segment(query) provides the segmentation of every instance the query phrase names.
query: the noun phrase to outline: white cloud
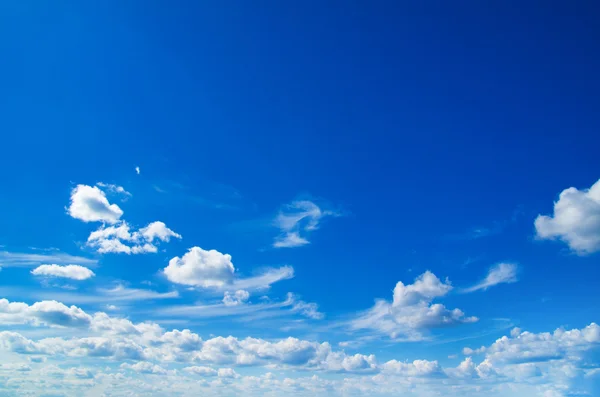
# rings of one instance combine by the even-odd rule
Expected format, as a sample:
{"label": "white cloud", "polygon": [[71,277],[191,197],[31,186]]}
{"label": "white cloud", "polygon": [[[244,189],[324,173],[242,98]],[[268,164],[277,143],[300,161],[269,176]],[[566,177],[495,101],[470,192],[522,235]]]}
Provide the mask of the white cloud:
{"label": "white cloud", "polygon": [[123,221],[116,225],[102,227],[90,234],[87,241],[88,246],[93,247],[99,253],[116,253],[133,254],[154,253],[158,252],[157,242],[161,241],[166,242],[170,241],[171,237],[180,239],[183,237],[167,227],[163,222],[157,221],[151,223],[137,231],[130,231],[130,225]]}
{"label": "white cloud", "polygon": [[135,167],[136,174],[140,175],[139,174],[141,173],[140,167],[138,166]]}
{"label": "white cloud", "polygon": [[232,282],[235,270],[229,254],[223,254],[215,250],[204,250],[199,247],[193,247],[180,258],[176,256],[170,260],[168,266],[164,269],[164,273],[170,281],[180,284],[205,287],[221,287]]}
{"label": "white cloud", "polygon": [[334,211],[328,210],[323,210],[313,202],[308,200],[299,200],[286,205],[282,209],[278,214],[274,221],[274,225],[279,228],[281,233],[275,240],[273,244],[274,248],[283,248],[298,247],[309,243],[308,239],[301,234],[306,235],[314,230],[318,229],[320,221],[327,216],[339,216],[340,214]]}
{"label": "white cloud", "polygon": [[238,305],[243,304],[248,300],[250,295],[248,291],[242,290],[238,290],[233,293],[226,291],[222,301],[225,306],[234,306]]}
{"label": "white cloud", "polygon": [[76,265],[68,265],[64,266],[53,264],[46,264],[38,267],[31,271],[32,275],[41,276],[67,278],[75,280],[85,280],[95,276],[94,272],[87,268],[82,266]]}
{"label": "white cloud", "polygon": [[422,330],[465,323],[477,322],[477,317],[468,317],[459,309],[448,310],[443,304],[432,304],[433,299],[445,296],[453,288],[448,280],[443,283],[432,273],[428,271],[416,278],[413,284],[406,285],[399,281],[394,290],[392,303],[379,299],[373,308],[361,314],[350,322],[350,328],[354,330],[368,329],[387,334],[394,338],[402,336],[411,340],[419,340],[423,338]]}
{"label": "white cloud", "polygon": [[517,281],[517,267],[515,264],[507,263],[500,263],[490,268],[490,269],[486,278],[475,285],[471,287],[463,289],[462,292],[468,293],[480,290],[485,290],[493,286],[504,283],[513,283]]}
{"label": "white cloud", "polygon": [[570,249],[580,255],[585,255],[600,251],[600,179],[588,189],[579,190],[573,187],[563,190],[554,204],[553,216],[539,215],[535,220],[535,228],[538,239],[558,239],[566,243]]}
{"label": "white cloud", "polygon": [[311,302],[307,302],[300,300],[292,293],[288,293],[287,299],[292,305],[291,311],[295,312],[300,313],[306,317],[317,320],[324,318],[324,314],[318,311],[318,304]]}
{"label": "white cloud", "polygon": [[283,267],[279,269],[268,269],[256,276],[244,278],[235,277],[235,268],[229,254],[224,254],[215,250],[205,250],[199,247],[193,247],[181,257],[175,257],[170,260],[168,266],[162,271],[171,282],[205,288],[211,288],[233,290],[248,290],[265,289],[275,282],[293,277],[293,269],[289,267]]}
{"label": "white cloud", "polygon": [[0,325],[23,324],[28,324],[37,325],[42,324],[50,326],[75,327],[84,326],[91,324],[91,317],[82,310],[75,306],[68,306],[56,301],[43,301],[35,303],[30,306],[25,303],[19,302],[10,302],[5,299],[0,299]]}
{"label": "white cloud", "polygon": [[59,252],[53,251],[42,253],[21,253],[4,251],[0,251],[0,264],[3,267],[30,267],[39,265],[45,263],[51,263],[68,264],[70,263],[82,265],[93,266],[97,265],[98,260],[94,259],[71,255]]}
{"label": "white cloud", "polygon": [[124,212],[115,204],[110,204],[104,192],[95,186],[83,185],[79,184],[72,190],[70,200],[70,205],[67,210],[70,216],[74,218],[79,219],[85,222],[103,222],[111,224],[117,223]]}

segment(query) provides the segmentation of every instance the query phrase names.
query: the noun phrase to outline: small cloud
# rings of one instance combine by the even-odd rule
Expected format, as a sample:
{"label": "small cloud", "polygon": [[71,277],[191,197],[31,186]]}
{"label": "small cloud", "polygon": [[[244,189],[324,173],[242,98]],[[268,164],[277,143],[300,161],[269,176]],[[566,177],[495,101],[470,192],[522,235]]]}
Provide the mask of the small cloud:
{"label": "small cloud", "polygon": [[137,175],[139,175],[141,172],[140,167],[138,166],[136,166],[135,169]]}

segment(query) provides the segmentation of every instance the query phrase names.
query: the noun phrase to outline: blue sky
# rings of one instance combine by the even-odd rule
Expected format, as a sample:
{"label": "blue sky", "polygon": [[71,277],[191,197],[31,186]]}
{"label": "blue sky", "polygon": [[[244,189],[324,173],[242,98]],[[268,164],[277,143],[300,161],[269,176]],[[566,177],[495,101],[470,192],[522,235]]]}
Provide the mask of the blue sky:
{"label": "blue sky", "polygon": [[485,4],[478,2],[417,4],[348,2],[269,2],[197,3],[121,2],[45,4],[11,1],[0,4],[0,132],[0,209],[0,387],[1,395],[233,395],[343,395],[592,396],[600,392],[598,263],[600,255],[599,53],[596,41],[598,10],[593,4]]}

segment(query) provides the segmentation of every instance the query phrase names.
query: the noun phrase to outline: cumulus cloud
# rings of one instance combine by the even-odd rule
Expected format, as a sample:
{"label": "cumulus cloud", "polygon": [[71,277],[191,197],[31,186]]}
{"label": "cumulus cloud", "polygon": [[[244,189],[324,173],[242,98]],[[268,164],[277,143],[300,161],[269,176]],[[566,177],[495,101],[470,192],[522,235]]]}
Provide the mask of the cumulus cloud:
{"label": "cumulus cloud", "polygon": [[41,276],[53,277],[66,278],[76,280],[85,280],[95,276],[94,272],[87,268],[82,266],[76,265],[69,265],[63,266],[55,264],[46,264],[38,267],[31,271],[32,275]]}
{"label": "cumulus cloud", "polygon": [[517,265],[510,263],[500,263],[490,268],[487,276],[483,280],[471,287],[463,289],[462,292],[467,293],[481,290],[485,290],[493,286],[504,283],[513,283],[517,281]]}
{"label": "cumulus cloud", "polygon": [[554,204],[554,210],[552,215],[539,215],[535,220],[536,237],[540,239],[560,240],[566,243],[570,249],[579,255],[585,255],[600,251],[600,179],[588,189],[579,190],[573,187],[563,190]]}
{"label": "cumulus cloud", "polygon": [[280,229],[280,234],[275,240],[273,244],[274,248],[286,248],[297,247],[308,244],[309,242],[306,236],[311,232],[318,229],[320,223],[323,218],[329,216],[339,216],[339,213],[331,210],[324,210],[311,201],[307,200],[298,200],[286,205],[281,209],[274,221],[274,225]]}
{"label": "cumulus cloud", "polygon": [[138,176],[141,172],[141,170],[139,166],[136,166],[135,169],[137,175],[138,173]]}
{"label": "cumulus cloud", "polygon": [[87,222],[102,222],[110,224],[117,223],[124,212],[115,204],[110,204],[104,192],[96,186],[81,185],[81,184],[72,189],[70,200],[70,205],[67,210],[69,215],[74,218]]}
{"label": "cumulus cloud", "polygon": [[170,260],[168,265],[163,271],[165,276],[174,283],[199,287],[234,290],[245,290],[264,289],[278,281],[293,277],[293,269],[289,267],[283,267],[279,269],[268,269],[261,274],[253,277],[243,278],[236,277],[235,268],[231,260],[231,256],[215,250],[205,250],[199,247],[191,247],[188,252],[181,257],[175,257]]}
{"label": "cumulus cloud", "polygon": [[98,253],[117,253],[132,254],[155,253],[158,251],[157,242],[169,242],[171,238],[182,239],[181,235],[168,228],[163,222],[157,221],[151,223],[137,231],[131,231],[130,225],[123,221],[116,225],[103,227],[91,233],[87,241],[87,245],[94,248]]}
{"label": "cumulus cloud", "polygon": [[452,286],[448,280],[442,282],[432,273],[427,271],[415,279],[413,284],[406,285],[399,280],[394,290],[392,303],[384,300],[378,300],[373,308],[361,314],[350,322],[350,328],[354,330],[368,329],[387,334],[394,338],[402,336],[411,340],[418,340],[423,338],[422,331],[427,329],[476,322],[477,317],[468,317],[459,309],[448,310],[443,304],[431,303],[434,299],[442,297],[452,290]]}

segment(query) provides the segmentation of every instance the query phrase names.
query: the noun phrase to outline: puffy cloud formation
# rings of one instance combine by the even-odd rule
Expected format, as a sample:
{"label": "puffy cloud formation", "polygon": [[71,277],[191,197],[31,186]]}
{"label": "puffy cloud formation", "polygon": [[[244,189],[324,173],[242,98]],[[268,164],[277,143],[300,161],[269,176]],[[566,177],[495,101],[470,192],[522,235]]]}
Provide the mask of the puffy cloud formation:
{"label": "puffy cloud formation", "polygon": [[513,283],[518,281],[517,276],[517,267],[515,264],[507,263],[500,263],[490,268],[488,274],[484,280],[469,288],[464,289],[463,292],[467,293],[476,291],[481,290],[485,290],[493,286],[504,283]]}
{"label": "puffy cloud formation", "polygon": [[188,252],[181,257],[175,257],[170,260],[168,266],[162,270],[164,274],[170,281],[175,283],[205,288],[212,288],[234,290],[246,290],[265,289],[275,282],[293,277],[293,270],[290,266],[277,269],[268,269],[255,277],[241,278],[235,278],[235,268],[231,260],[231,256],[215,250],[205,250],[199,247],[191,247]]}
{"label": "puffy cloud formation", "polygon": [[170,281],[180,284],[207,287],[221,287],[232,282],[235,270],[229,254],[223,254],[215,250],[204,250],[199,247],[192,247],[189,251],[180,258],[175,257],[170,260],[168,266],[164,269],[164,273]]}
{"label": "puffy cloud formation", "polygon": [[110,204],[104,192],[96,186],[81,185],[81,184],[72,189],[70,200],[70,205],[67,210],[69,215],[74,218],[87,222],[104,222],[109,224],[113,224],[118,222],[123,213],[117,204]]}
{"label": "puffy cloud formation", "polygon": [[244,303],[248,300],[250,295],[248,291],[243,290],[239,290],[234,293],[227,291],[224,294],[223,303],[227,306],[234,306],[239,305]]}
{"label": "puffy cloud formation", "polygon": [[130,227],[126,222],[122,222],[115,226],[111,226],[103,227],[91,233],[86,243],[100,253],[120,253],[131,254],[156,253],[158,250],[156,243],[160,241],[165,242],[170,241],[171,237],[181,239],[181,235],[168,228],[163,222],[155,221],[142,228],[137,231],[130,231]]}
{"label": "puffy cloud formation", "polygon": [[38,267],[31,271],[32,275],[41,276],[53,277],[66,278],[76,280],[85,280],[95,276],[94,272],[87,268],[82,266],[76,265],[67,265],[63,266],[55,264],[46,264]]}
{"label": "puffy cloud formation", "polygon": [[306,235],[314,230],[318,229],[320,221],[327,216],[339,216],[338,212],[327,210],[323,210],[313,202],[308,200],[298,200],[286,205],[281,209],[274,221],[274,225],[282,231],[273,244],[274,248],[285,248],[296,247],[308,244],[310,243],[302,234]]}
{"label": "puffy cloud formation", "polygon": [[369,329],[388,334],[393,338],[403,336],[412,340],[423,339],[422,330],[438,327],[475,322],[479,319],[475,317],[468,317],[459,309],[448,310],[443,304],[432,304],[433,299],[445,296],[452,288],[450,281],[442,282],[432,273],[427,271],[415,279],[413,284],[406,285],[399,281],[394,289],[392,302],[378,300],[373,308],[363,313],[350,322],[350,327],[355,330],[364,329]]}
{"label": "puffy cloud formation", "polygon": [[585,255],[600,251],[600,179],[588,189],[580,190],[573,187],[563,190],[554,204],[553,215],[539,215],[535,220],[536,235],[540,239],[557,239],[566,243],[570,249],[580,255]]}

